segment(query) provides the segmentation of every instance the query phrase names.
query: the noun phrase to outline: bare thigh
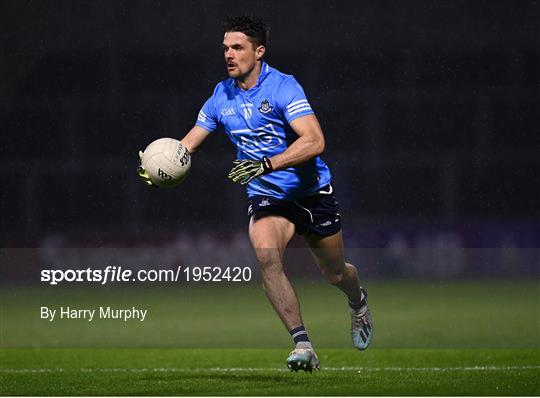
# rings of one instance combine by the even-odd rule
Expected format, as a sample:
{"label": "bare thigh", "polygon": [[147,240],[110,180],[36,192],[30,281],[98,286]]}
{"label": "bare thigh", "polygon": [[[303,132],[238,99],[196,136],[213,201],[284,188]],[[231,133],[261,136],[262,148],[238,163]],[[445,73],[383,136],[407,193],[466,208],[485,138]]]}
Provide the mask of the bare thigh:
{"label": "bare thigh", "polygon": [[258,259],[262,266],[273,263],[280,262],[287,246],[294,234],[295,229],[294,224],[285,218],[280,216],[270,215],[258,218],[255,214],[250,220],[249,231],[249,235],[253,248]]}

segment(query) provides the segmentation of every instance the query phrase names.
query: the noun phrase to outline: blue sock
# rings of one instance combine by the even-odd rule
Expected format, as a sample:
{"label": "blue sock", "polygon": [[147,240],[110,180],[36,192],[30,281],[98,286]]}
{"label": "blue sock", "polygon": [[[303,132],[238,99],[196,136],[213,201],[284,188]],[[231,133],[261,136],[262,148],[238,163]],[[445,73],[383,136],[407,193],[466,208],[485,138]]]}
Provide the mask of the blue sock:
{"label": "blue sock", "polygon": [[306,331],[303,325],[300,326],[295,328],[289,331],[293,339],[295,344],[299,343],[300,342],[309,342],[309,339]]}

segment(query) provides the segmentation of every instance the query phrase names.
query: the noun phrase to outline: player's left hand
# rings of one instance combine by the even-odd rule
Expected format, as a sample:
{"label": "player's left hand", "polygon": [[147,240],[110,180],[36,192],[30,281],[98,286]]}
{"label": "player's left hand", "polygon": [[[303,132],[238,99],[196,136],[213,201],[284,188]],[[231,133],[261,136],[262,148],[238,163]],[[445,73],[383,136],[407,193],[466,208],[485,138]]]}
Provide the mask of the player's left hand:
{"label": "player's left hand", "polygon": [[252,180],[264,174],[272,172],[273,168],[271,163],[269,159],[265,156],[261,161],[251,160],[242,160],[236,159],[233,163],[233,167],[229,173],[227,177],[234,182],[238,182],[242,185],[248,184]]}
{"label": "player's left hand", "polygon": [[137,168],[137,172],[139,177],[147,186],[152,187],[156,187],[156,185],[152,183],[151,179],[142,165],[142,158],[143,152],[139,150],[139,158],[141,162]]}

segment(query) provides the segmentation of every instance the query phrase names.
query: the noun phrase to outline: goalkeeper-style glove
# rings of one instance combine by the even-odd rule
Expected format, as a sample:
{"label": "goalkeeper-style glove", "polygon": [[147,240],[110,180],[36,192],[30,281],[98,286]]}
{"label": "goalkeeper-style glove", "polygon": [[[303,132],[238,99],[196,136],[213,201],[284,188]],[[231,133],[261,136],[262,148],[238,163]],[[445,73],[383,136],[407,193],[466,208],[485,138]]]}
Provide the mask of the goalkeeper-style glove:
{"label": "goalkeeper-style glove", "polygon": [[248,184],[253,179],[265,174],[269,173],[273,171],[273,167],[269,159],[265,155],[261,161],[251,160],[240,160],[236,159],[233,163],[234,165],[227,177],[234,182],[238,182],[242,185]]}
{"label": "goalkeeper-style glove", "polygon": [[153,184],[149,176],[146,171],[142,165],[142,160],[143,152],[139,150],[139,157],[141,162],[140,163],[137,169],[137,172],[139,177],[147,186],[152,187],[158,187],[154,184]]}

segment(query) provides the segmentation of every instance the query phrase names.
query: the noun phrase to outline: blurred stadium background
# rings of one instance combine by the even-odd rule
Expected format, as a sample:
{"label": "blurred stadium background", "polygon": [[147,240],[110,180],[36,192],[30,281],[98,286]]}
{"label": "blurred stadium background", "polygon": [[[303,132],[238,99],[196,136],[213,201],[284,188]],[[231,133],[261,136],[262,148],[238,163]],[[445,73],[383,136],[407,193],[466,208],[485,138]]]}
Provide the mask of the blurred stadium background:
{"label": "blurred stadium background", "polygon": [[[2,185],[0,203],[0,241],[3,247],[169,246],[217,250],[246,245],[245,191],[225,178],[235,153],[224,135],[216,133],[194,157],[191,176],[180,188],[150,192],[136,179],[137,151],[159,136],[181,137],[193,124],[200,106],[225,74],[221,51],[221,21],[226,14],[253,13],[265,17],[271,29],[267,62],[283,71],[295,75],[304,87],[328,137],[325,158],[333,171],[338,198],[345,214],[345,235],[348,248],[386,248],[389,260],[363,270],[365,276],[380,277],[538,276],[538,251],[522,252],[522,248],[540,248],[540,135],[538,131],[540,77],[539,6],[534,0],[511,4],[505,1],[432,3],[419,1],[349,4],[290,1],[284,6],[274,2],[162,1],[45,2],[13,1],[2,3],[0,109]],[[461,248],[504,248],[504,255],[492,255],[491,260],[432,265],[441,255],[423,257],[423,262],[403,259],[403,252],[449,247],[457,257],[462,256]],[[402,264],[425,264],[414,271]]]}
{"label": "blurred stadium background", "polygon": [[[540,100],[540,7],[538,1],[398,1],[354,2],[318,1],[45,1],[15,0],[0,2],[0,132],[0,168],[0,395],[223,395],[539,395],[540,333]],[[299,292],[304,319],[325,368],[336,369],[305,378],[279,371],[291,342],[259,286],[252,284],[143,284],[129,285],[62,284],[54,287],[39,282],[40,269],[117,264],[133,268],[149,265],[254,265],[246,234],[245,191],[225,178],[235,154],[224,134],[215,133],[194,156],[191,175],[181,186],[170,190],[148,190],[136,178],[137,152],[157,137],[181,137],[194,123],[200,107],[225,74],[221,50],[223,16],[247,12],[264,17],[271,28],[267,62],[300,80],[327,136],[326,162],[330,165],[343,214],[347,257],[358,265],[369,292],[376,328],[372,349],[360,354],[351,347],[344,296],[323,281],[299,239],[287,254],[287,270]],[[150,310],[146,322],[66,320],[51,322],[39,318],[40,306],[62,307],[143,307]],[[215,366],[235,371],[222,374]]]}

